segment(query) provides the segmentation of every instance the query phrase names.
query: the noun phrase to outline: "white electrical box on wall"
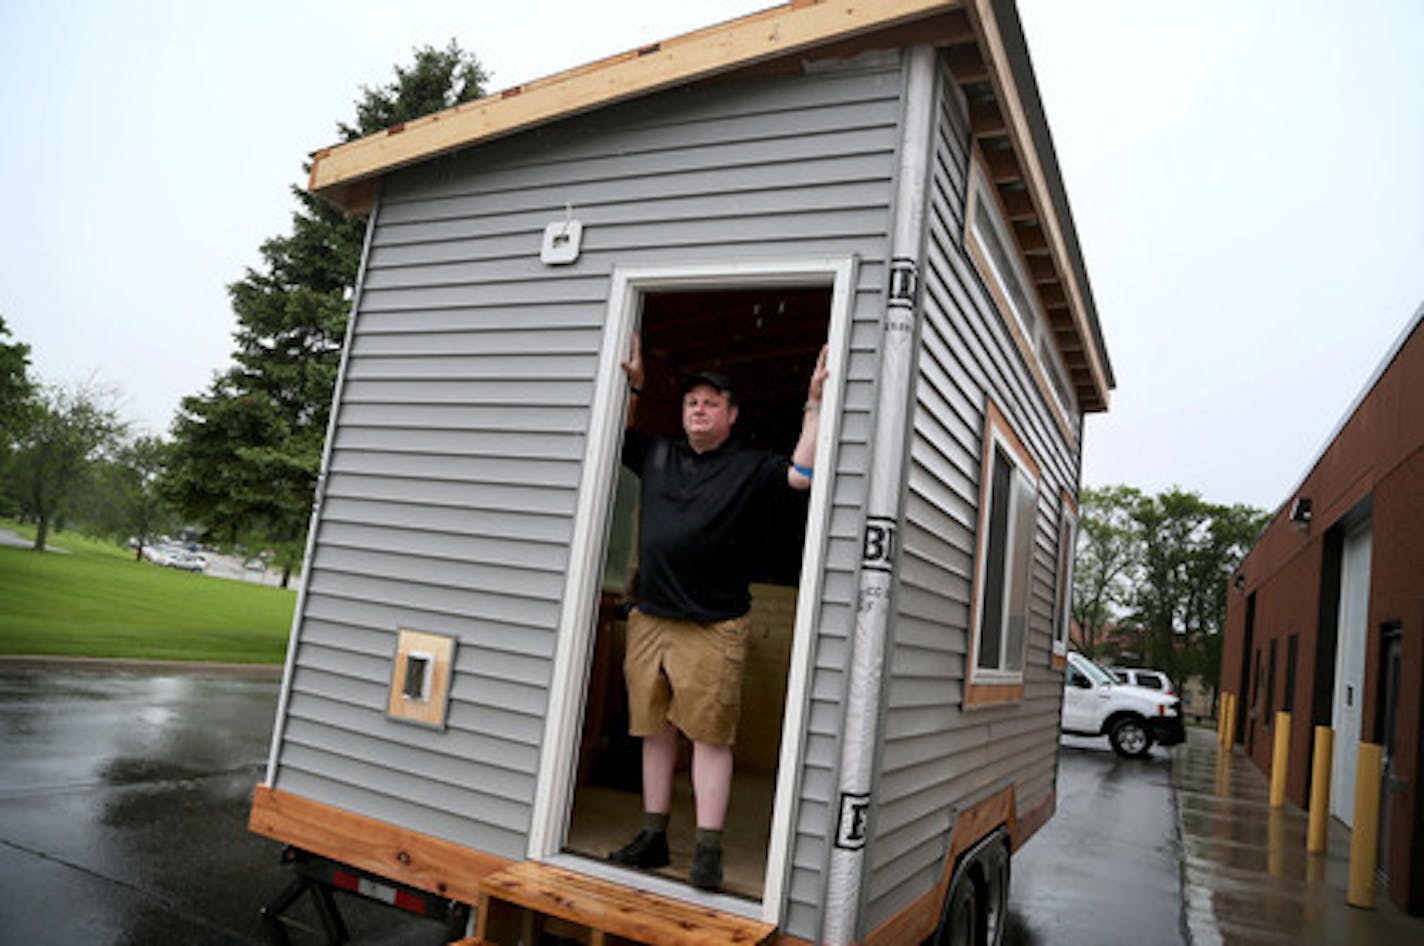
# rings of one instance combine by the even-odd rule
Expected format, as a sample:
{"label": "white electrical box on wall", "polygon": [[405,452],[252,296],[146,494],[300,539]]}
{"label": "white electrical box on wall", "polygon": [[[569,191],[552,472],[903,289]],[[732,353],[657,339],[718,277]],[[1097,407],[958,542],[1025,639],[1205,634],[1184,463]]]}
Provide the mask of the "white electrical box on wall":
{"label": "white electrical box on wall", "polygon": [[582,230],[582,223],[576,220],[567,219],[547,225],[545,230],[541,252],[541,259],[545,264],[556,265],[572,263],[577,260],[580,250]]}

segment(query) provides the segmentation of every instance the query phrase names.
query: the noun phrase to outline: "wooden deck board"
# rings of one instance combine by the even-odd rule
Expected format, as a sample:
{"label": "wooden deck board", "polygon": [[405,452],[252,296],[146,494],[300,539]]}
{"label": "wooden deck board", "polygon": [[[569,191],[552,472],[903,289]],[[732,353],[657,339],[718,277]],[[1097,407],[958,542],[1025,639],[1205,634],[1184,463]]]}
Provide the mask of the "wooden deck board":
{"label": "wooden deck board", "polygon": [[500,901],[649,946],[751,946],[768,942],[776,930],[770,924],[668,898],[546,864],[523,861],[488,876],[482,881],[483,894],[491,901]]}

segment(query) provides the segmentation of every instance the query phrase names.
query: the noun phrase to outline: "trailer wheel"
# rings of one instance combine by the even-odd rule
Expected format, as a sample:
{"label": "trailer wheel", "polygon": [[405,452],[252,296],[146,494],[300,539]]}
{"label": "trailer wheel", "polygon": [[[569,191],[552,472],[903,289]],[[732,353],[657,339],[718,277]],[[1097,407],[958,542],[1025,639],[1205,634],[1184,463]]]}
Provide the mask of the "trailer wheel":
{"label": "trailer wheel", "polygon": [[960,858],[953,875],[935,934],[928,942],[940,946],[1002,946],[1007,926],[1008,904],[1008,889],[1010,874],[1008,833],[1001,826],[982,839]]}
{"label": "trailer wheel", "polygon": [[1145,723],[1141,718],[1134,716],[1124,716],[1115,721],[1109,731],[1110,742],[1115,752],[1121,756],[1129,758],[1140,758],[1146,756],[1152,744],[1152,739]]}
{"label": "trailer wheel", "polygon": [[984,889],[981,904],[983,920],[985,946],[1001,946],[1007,925],[1011,865],[1008,847],[1002,843],[995,843],[985,850],[981,858],[984,869]]}
{"label": "trailer wheel", "polygon": [[970,875],[966,874],[956,884],[947,910],[946,924],[939,941],[942,946],[977,946],[981,945],[979,907],[976,885]]}

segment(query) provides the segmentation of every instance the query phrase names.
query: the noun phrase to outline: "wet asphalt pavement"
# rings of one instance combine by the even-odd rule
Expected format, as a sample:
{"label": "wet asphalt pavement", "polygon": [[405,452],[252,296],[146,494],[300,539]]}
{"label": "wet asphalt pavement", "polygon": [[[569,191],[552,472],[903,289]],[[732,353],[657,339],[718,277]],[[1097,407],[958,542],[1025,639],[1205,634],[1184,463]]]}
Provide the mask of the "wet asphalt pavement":
{"label": "wet asphalt pavement", "polygon": [[1011,946],[1104,946],[1117,943],[1167,946],[1185,943],[1181,921],[1180,848],[1171,779],[1172,758],[1168,751],[1156,746],[1145,759],[1121,759],[1111,750],[1106,739],[1066,737],[1061,740],[1056,815],[1013,856],[1008,927],[1005,942]]}
{"label": "wet asphalt pavement", "polygon": [[1268,778],[1239,751],[1221,752],[1210,734],[1198,732],[1183,746],[1174,751],[1173,780],[1183,846],[1184,916],[1193,946],[1396,946],[1424,942],[1424,918],[1406,915],[1391,901],[1377,876],[1374,910],[1348,906],[1350,832],[1336,819],[1327,824],[1327,852],[1313,855],[1305,853],[1308,814],[1290,804],[1273,810],[1268,803]]}
{"label": "wet asphalt pavement", "polygon": [[[268,943],[258,909],[281,892],[292,876],[280,862],[280,845],[246,831],[251,790],[264,773],[278,690],[276,674],[185,669],[0,665],[0,944],[115,944],[119,946]],[[1180,943],[1179,859],[1167,753],[1156,749],[1149,760],[1119,760],[1102,740],[1067,739],[1061,754],[1057,815],[1014,857],[1008,944]],[[340,907],[356,943],[389,946],[443,943],[440,926],[344,896]],[[315,914],[305,899],[292,913],[314,927]],[[293,945],[322,942],[314,933],[290,932]]]}
{"label": "wet asphalt pavement", "polygon": [[[136,946],[262,944],[269,942],[260,921],[259,908],[288,885],[291,870],[280,863],[281,845],[246,831],[251,791],[264,773],[278,691],[277,675],[187,670],[45,668],[0,662],[0,943]],[[444,942],[441,928],[357,901],[341,909],[357,942],[425,945]],[[315,926],[315,913],[305,899],[293,915]],[[290,935],[294,946],[323,940],[297,930]]]}
{"label": "wet asphalt pavement", "polygon": [[[275,671],[37,664],[0,660],[0,944],[147,946],[269,944],[259,911],[293,879],[277,843],[246,831],[251,791],[263,776],[279,687]],[[1102,946],[1106,944],[1393,944],[1424,941],[1424,919],[1404,916],[1381,896],[1376,912],[1343,905],[1348,834],[1334,823],[1327,857],[1303,856],[1304,812],[1265,807],[1265,777],[1242,757],[1218,753],[1211,732],[1192,731],[1188,744],[1141,760],[1119,760],[1102,739],[1064,738],[1060,746],[1057,813],[1014,857],[1006,943],[1016,946]],[[369,946],[435,946],[446,941],[443,927],[366,901],[337,897],[354,943]],[[289,930],[292,946],[323,943],[309,899],[290,911],[308,930]]]}

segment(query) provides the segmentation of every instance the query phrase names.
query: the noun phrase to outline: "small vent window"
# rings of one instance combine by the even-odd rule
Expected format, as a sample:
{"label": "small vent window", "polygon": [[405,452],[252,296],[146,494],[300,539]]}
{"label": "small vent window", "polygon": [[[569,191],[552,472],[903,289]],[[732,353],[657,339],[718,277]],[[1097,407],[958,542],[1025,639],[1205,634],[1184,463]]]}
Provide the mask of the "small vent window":
{"label": "small vent window", "polygon": [[1071,421],[1076,421],[1077,417],[1076,403],[1070,390],[1065,373],[1056,356],[1053,352],[1049,352],[1044,362],[1048,370],[1050,380],[1054,387],[1054,391],[1066,413]]}
{"label": "small vent window", "polygon": [[995,302],[1012,328],[1025,357],[1033,367],[1040,387],[1070,428],[1077,426],[1079,410],[1052,333],[1038,302],[1008,224],[990,184],[976,160],[971,165],[965,244]]}
{"label": "small vent window", "polygon": [[1038,355],[1039,346],[1038,319],[1033,305],[1029,299],[1009,249],[1010,240],[1002,230],[996,207],[983,189],[976,188],[974,194],[974,206],[972,232],[985,251],[994,279],[1007,297],[1010,311]]}
{"label": "small vent window", "polygon": [[406,663],[405,685],[402,694],[406,699],[425,700],[428,694],[430,673],[433,668],[432,655],[412,652],[407,656]]}

